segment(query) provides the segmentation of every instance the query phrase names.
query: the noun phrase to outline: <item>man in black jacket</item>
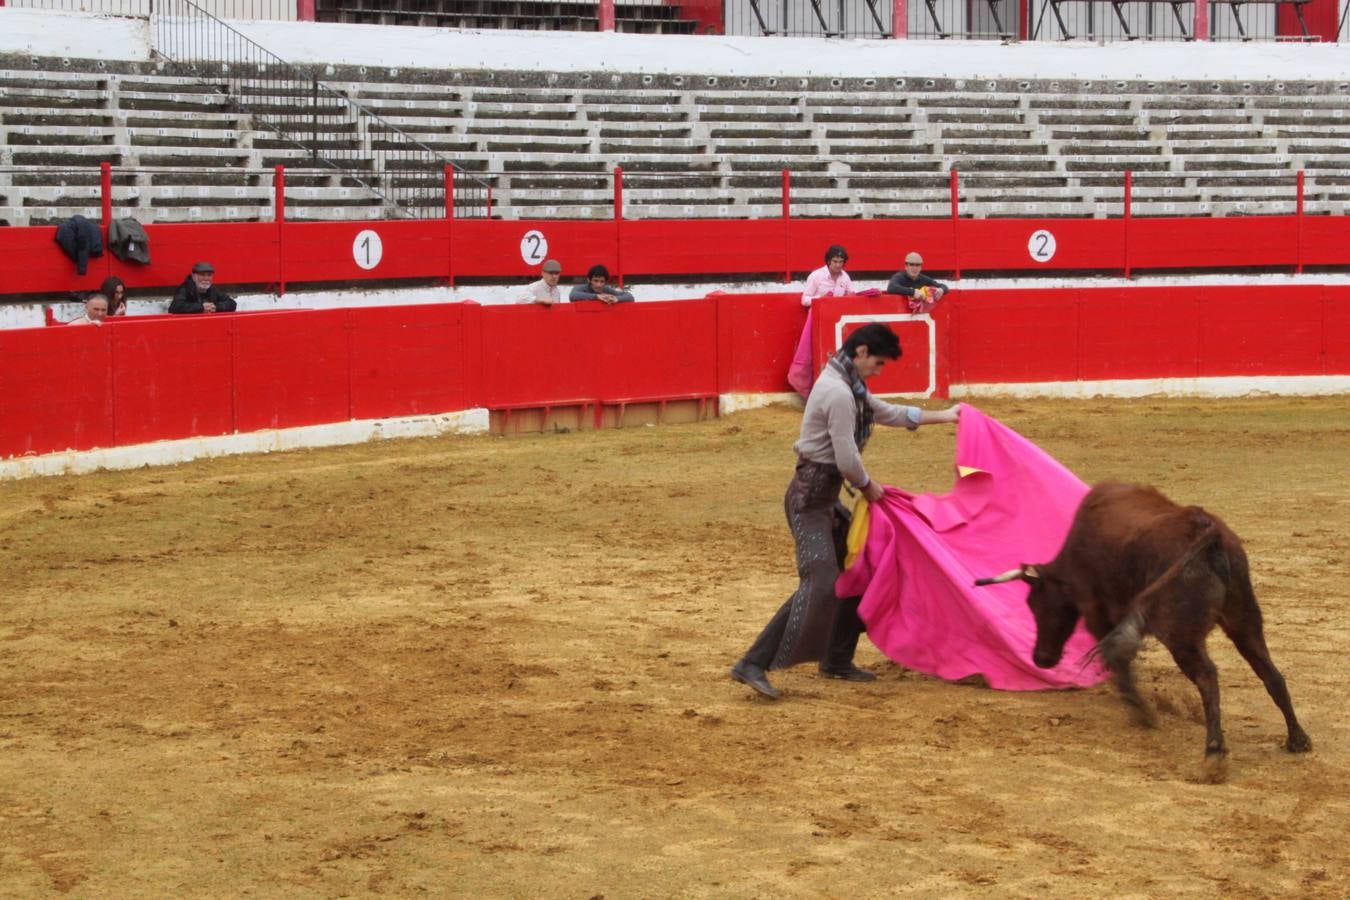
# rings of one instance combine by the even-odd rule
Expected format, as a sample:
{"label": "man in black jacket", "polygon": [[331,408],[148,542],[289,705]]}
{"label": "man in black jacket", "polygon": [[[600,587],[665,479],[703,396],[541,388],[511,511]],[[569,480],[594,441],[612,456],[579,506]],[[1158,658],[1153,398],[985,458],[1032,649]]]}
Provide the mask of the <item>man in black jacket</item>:
{"label": "man in black jacket", "polygon": [[236,310],[236,303],[234,299],[213,285],[214,267],[208,262],[203,261],[195,264],[190,274],[178,288],[168,310],[169,313],[180,314],[231,312]]}
{"label": "man in black jacket", "polygon": [[905,269],[893,275],[888,284],[886,293],[908,297],[911,312],[929,312],[948,290],[947,286],[922,273],[923,259],[918,252],[909,252],[905,259]]}

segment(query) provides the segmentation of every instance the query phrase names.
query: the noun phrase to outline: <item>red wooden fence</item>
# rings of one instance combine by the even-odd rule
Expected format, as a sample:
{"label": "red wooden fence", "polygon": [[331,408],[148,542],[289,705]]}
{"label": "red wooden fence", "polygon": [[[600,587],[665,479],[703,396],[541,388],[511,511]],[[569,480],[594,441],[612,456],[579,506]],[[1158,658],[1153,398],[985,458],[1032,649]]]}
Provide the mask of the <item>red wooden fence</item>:
{"label": "red wooden fence", "polygon": [[[779,277],[784,273],[804,273],[820,265],[824,248],[837,242],[848,247],[852,272],[888,273],[899,269],[905,252],[919,249],[929,271],[969,273],[1123,272],[1251,268],[1293,271],[1300,266],[1350,267],[1350,217],[1289,215],[1222,218],[834,220],[792,219],[736,220],[638,220],[538,221],[447,220],[351,222],[166,224],[146,226],[153,262],[145,267],[105,255],[90,262],[87,276],[80,277],[54,241],[54,226],[0,228],[0,295],[58,295],[95,289],[108,274],[119,275],[132,289],[163,288],[167,297],[199,258],[213,261],[221,285],[343,284],[400,279],[535,278],[544,257],[532,258],[521,242],[533,232],[547,241],[547,256],[561,260],[566,278],[580,277],[591,264],[605,263],[616,276],[658,278],[702,275]],[[371,263],[369,234],[377,236],[383,255]]]}
{"label": "red wooden fence", "polygon": [[[473,303],[129,318],[102,326],[0,330],[0,458],[268,429],[486,408],[582,404],[615,404],[740,393],[787,392],[786,372],[806,317],[796,293],[709,297],[639,304],[482,307]],[[817,351],[821,359],[857,321],[893,320],[905,346],[905,356],[874,385],[880,392],[945,393],[945,385],[1039,383],[1141,379],[1350,375],[1350,285],[956,290],[927,318],[908,317],[895,297],[826,298],[817,303]]]}

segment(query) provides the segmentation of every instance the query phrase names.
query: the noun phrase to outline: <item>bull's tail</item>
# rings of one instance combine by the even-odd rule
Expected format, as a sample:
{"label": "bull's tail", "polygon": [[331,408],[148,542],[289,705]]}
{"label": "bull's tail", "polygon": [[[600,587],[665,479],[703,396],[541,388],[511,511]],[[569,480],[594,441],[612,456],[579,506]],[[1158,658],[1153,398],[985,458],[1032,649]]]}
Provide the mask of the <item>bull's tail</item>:
{"label": "bull's tail", "polygon": [[1193,521],[1204,526],[1187,547],[1165,571],[1133,598],[1130,604],[1132,610],[1146,611],[1155,599],[1166,592],[1180,579],[1187,568],[1198,559],[1202,559],[1209,569],[1227,585],[1231,576],[1231,566],[1222,542],[1222,532],[1218,524],[1198,507],[1189,507],[1188,511]]}
{"label": "bull's tail", "polygon": [[1082,657],[1082,663],[1084,667],[1096,662],[1104,663],[1107,668],[1114,672],[1122,671],[1138,652],[1147,628],[1146,622],[1141,612],[1136,608],[1131,611],[1122,622],[1117,625]]}

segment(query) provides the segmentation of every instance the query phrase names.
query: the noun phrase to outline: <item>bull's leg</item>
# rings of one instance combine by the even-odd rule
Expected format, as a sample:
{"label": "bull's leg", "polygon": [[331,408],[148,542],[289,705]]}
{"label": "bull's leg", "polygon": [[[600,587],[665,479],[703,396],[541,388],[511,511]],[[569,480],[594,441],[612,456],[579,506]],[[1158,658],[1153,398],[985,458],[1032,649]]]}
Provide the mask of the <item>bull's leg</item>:
{"label": "bull's leg", "polygon": [[1264,639],[1260,611],[1253,600],[1249,605],[1243,602],[1237,614],[1226,608],[1220,625],[1263,684],[1285,718],[1287,729],[1286,749],[1290,752],[1306,752],[1312,749],[1311,740],[1296,719],[1291,700],[1284,678],[1271,659]]}
{"label": "bull's leg", "polygon": [[1131,668],[1132,657],[1121,662],[1110,664],[1113,682],[1121,697],[1129,709],[1131,721],[1135,724],[1147,728],[1156,727],[1156,716],[1153,710],[1143,699],[1138,692]]}
{"label": "bull's leg", "polygon": [[1205,753],[1204,774],[1206,780],[1215,783],[1225,781],[1227,773],[1227,750],[1221,726],[1219,687],[1216,668],[1206,653],[1202,638],[1194,643],[1167,645],[1180,670],[1198,687],[1204,709],[1207,733]]}
{"label": "bull's leg", "polygon": [[1087,623],[1090,633],[1100,636],[1099,642],[1089,656],[1099,656],[1111,673],[1114,686],[1129,709],[1132,722],[1143,727],[1151,728],[1156,726],[1156,717],[1152,709],[1139,694],[1132,672],[1132,663],[1142,643],[1143,633],[1142,621],[1137,614],[1132,614],[1121,623],[1108,631],[1104,623],[1089,617]]}

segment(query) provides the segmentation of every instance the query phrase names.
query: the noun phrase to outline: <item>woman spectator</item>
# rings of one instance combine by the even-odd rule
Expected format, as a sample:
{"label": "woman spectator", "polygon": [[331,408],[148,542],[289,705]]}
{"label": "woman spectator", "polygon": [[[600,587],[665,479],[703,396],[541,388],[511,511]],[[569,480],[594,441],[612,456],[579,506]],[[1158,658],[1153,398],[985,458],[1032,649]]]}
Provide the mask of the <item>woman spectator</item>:
{"label": "woman spectator", "polygon": [[99,291],[107,300],[108,306],[107,317],[126,315],[127,306],[126,295],[126,287],[122,279],[116,276],[109,276],[101,284]]}

